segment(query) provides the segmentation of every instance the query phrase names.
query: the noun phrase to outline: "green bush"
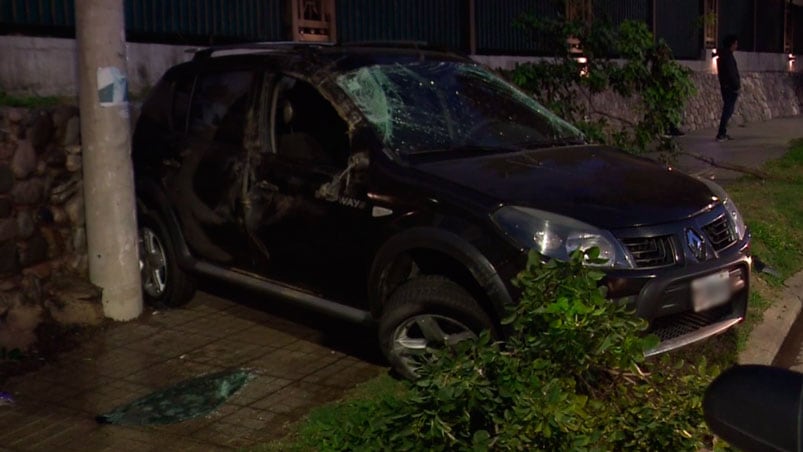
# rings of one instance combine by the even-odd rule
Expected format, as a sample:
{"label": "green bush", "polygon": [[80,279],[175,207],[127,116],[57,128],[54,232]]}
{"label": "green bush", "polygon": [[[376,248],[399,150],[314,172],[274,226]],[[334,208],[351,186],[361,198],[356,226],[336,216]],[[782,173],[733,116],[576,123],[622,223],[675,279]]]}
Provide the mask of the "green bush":
{"label": "green bush", "polygon": [[[674,142],[663,137],[672,126],[680,126],[685,101],[696,92],[690,77],[691,71],[679,64],[672,58],[671,49],[662,39],[656,39],[643,22],[626,20],[616,27],[604,20],[585,22],[525,17],[518,24],[546,41],[556,51],[553,57],[533,63],[520,64],[510,74],[512,81],[530,93],[542,103],[583,130],[589,140],[617,146],[635,153],[647,151],[655,144],[663,151],[674,151]],[[593,95],[608,90],[632,100],[636,119],[622,117],[619,113],[610,109],[610,105],[595,105]],[[580,40],[584,56],[588,58],[587,71],[581,73],[581,66],[569,52],[567,40],[570,36]]]}
{"label": "green bush", "polygon": [[314,435],[305,438],[308,448],[335,450],[699,450],[711,439],[704,425],[700,406],[702,394],[711,377],[704,365],[673,368],[659,361],[645,363],[642,351],[656,344],[656,338],[642,335],[644,323],[625,308],[609,301],[598,284],[603,274],[582,264],[586,260],[597,258],[597,251],[574,253],[569,262],[550,261],[544,264],[536,253],[531,254],[526,268],[515,281],[522,291],[521,301],[504,321],[510,335],[505,342],[495,342],[486,331],[476,340],[434,352],[422,369],[420,378],[404,390],[379,399],[349,402],[350,417],[340,416],[331,428],[316,428]]}

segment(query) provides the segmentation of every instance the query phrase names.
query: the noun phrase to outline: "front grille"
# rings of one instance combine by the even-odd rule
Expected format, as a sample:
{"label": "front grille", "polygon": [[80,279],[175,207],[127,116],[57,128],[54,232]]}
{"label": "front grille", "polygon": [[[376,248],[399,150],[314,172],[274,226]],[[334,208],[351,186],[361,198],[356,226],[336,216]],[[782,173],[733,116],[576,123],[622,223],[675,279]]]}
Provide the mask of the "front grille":
{"label": "front grille", "polygon": [[661,237],[637,238],[630,238],[622,239],[622,242],[628,250],[633,258],[638,268],[652,268],[663,267],[671,265],[675,262],[671,236],[659,236]]}
{"label": "front grille", "polygon": [[720,251],[735,243],[736,239],[733,229],[725,214],[707,225],[703,226],[703,230],[710,240],[712,246],[716,251]]}
{"label": "front grille", "polygon": [[651,323],[650,332],[659,337],[661,341],[665,341],[688,334],[723,320],[731,313],[732,307],[728,304],[697,313],[690,311],[684,312],[654,319]]}

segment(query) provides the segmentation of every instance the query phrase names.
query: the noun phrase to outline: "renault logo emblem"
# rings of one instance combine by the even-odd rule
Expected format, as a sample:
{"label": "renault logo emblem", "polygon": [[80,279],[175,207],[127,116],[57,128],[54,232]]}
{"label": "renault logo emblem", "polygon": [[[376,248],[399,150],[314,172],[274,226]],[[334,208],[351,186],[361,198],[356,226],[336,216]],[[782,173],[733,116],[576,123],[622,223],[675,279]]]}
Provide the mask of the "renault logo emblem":
{"label": "renault logo emblem", "polygon": [[706,255],[706,251],[703,240],[693,229],[688,229],[686,232],[686,239],[688,247],[696,258],[701,261],[705,259]]}

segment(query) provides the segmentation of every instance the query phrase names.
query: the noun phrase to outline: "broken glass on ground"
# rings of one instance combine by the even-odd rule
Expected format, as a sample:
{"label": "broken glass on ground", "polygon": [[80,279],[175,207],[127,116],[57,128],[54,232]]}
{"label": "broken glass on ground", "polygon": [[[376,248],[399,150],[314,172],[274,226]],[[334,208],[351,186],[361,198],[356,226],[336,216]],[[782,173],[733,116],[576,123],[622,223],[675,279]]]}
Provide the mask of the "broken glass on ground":
{"label": "broken glass on ground", "polygon": [[206,415],[214,411],[251,380],[255,377],[251,372],[241,369],[226,371],[193,378],[155,392],[106,413],[97,416],[96,421],[101,424],[130,425],[160,425],[176,423]]}
{"label": "broken glass on ground", "polygon": [[0,392],[0,406],[11,406],[15,404],[15,400],[14,399],[9,393],[5,392]]}

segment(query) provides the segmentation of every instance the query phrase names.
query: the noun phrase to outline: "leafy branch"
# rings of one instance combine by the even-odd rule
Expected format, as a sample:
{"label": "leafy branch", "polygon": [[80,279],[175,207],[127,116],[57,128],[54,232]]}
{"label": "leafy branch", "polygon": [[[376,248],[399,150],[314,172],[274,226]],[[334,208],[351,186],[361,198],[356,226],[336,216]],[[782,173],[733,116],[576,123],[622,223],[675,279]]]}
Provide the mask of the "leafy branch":
{"label": "leafy branch", "polygon": [[644,351],[656,345],[658,339],[642,334],[646,323],[623,306],[608,300],[600,284],[604,275],[586,264],[598,262],[599,249],[574,252],[568,262],[546,259],[532,251],[525,269],[514,279],[522,297],[502,322],[510,333],[504,342],[498,342],[486,331],[476,340],[460,342],[456,346],[435,350],[420,371],[420,379],[410,383],[399,398],[363,405],[359,414],[342,419],[337,428],[324,431],[309,448],[333,450],[538,450],[561,451],[606,450],[700,450],[712,443],[704,423],[700,406],[703,391],[712,376],[708,368],[690,366],[674,370],[644,357]]}
{"label": "leafy branch", "polygon": [[[584,131],[590,140],[618,146],[635,153],[641,153],[655,149],[676,152],[672,142],[660,139],[668,129],[680,123],[685,101],[694,94],[695,88],[690,78],[690,71],[675,61],[667,44],[661,39],[656,40],[643,22],[625,21],[616,28],[600,18],[591,22],[570,21],[564,18],[550,19],[526,16],[517,23],[543,40],[556,51],[552,57],[538,62],[519,64],[510,75],[512,80],[558,114],[568,119]],[[634,106],[634,120],[595,105],[595,97],[604,92],[610,92],[629,100]],[[580,64],[570,50],[569,42],[580,41],[586,63]]]}

